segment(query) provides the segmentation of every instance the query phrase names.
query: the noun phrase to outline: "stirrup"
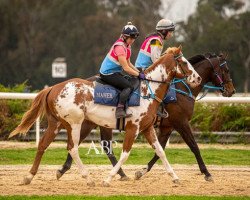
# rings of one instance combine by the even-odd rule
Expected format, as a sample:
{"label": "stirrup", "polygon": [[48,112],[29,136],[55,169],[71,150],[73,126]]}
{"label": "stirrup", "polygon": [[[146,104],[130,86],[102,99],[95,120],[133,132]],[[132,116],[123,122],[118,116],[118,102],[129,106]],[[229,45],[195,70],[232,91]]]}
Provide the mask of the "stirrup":
{"label": "stirrup", "polygon": [[125,114],[120,115],[116,115],[117,120],[118,119],[123,118],[128,118],[132,116],[131,112],[130,114],[127,114],[125,111]]}
{"label": "stirrup", "polygon": [[162,118],[166,118],[170,115],[168,113],[164,108],[163,112],[157,111],[157,116],[161,117]]}
{"label": "stirrup", "polygon": [[126,113],[126,111],[122,108],[117,108],[115,115],[115,116],[117,119],[122,118],[127,118],[132,116],[132,114],[130,113]]}

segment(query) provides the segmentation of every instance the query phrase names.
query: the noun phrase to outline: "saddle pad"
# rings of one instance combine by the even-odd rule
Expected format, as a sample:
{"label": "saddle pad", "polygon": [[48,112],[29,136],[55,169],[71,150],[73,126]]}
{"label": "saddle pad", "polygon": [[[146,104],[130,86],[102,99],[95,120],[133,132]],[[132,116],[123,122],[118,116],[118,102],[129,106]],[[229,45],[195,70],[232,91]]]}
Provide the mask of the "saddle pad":
{"label": "saddle pad", "polygon": [[[95,86],[94,93],[94,103],[99,104],[110,106],[117,106],[119,100],[119,96],[120,92],[119,90],[109,85],[104,85],[99,83]],[[139,106],[140,104],[140,95],[137,95],[141,93],[140,92],[139,86],[131,95],[129,98],[128,102],[128,106]],[[133,93],[136,92],[137,94]]]}
{"label": "saddle pad", "polygon": [[170,87],[168,91],[163,100],[163,102],[167,104],[168,103],[172,103],[177,101],[175,86],[176,85],[172,83],[171,85],[170,83]]}

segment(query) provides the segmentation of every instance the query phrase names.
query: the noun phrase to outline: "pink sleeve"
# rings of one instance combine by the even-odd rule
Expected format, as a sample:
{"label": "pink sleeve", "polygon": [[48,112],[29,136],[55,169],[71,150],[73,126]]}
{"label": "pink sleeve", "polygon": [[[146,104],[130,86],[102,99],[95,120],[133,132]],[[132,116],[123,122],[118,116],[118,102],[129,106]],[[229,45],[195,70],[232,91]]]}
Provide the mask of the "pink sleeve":
{"label": "pink sleeve", "polygon": [[117,56],[125,56],[126,58],[126,52],[123,46],[120,46],[118,45],[114,47],[114,51]]}

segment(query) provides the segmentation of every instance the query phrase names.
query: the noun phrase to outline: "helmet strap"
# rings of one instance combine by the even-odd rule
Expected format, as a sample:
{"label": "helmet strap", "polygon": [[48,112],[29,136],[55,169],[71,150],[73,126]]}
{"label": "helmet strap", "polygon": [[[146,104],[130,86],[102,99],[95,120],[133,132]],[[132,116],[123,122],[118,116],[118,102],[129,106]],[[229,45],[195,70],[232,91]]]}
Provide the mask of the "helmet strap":
{"label": "helmet strap", "polygon": [[127,44],[127,39],[130,38],[122,34],[121,37],[123,41]]}
{"label": "helmet strap", "polygon": [[165,33],[167,34],[163,34],[161,31],[157,31],[158,35],[159,34],[163,40],[165,40],[168,32]]}

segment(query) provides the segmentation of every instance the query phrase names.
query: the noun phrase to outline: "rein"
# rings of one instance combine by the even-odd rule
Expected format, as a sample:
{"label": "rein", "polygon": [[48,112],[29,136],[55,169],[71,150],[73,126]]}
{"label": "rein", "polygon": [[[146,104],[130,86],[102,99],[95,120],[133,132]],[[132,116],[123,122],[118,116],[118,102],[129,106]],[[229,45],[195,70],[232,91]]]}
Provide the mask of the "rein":
{"label": "rein", "polygon": [[[150,94],[146,96],[143,96],[138,93],[134,91],[133,93],[139,96],[144,99],[149,99],[147,100],[151,99],[155,100],[160,103],[162,103],[162,100],[154,94],[149,84],[149,81],[150,81],[152,80],[147,81],[149,80],[146,80],[145,78],[145,82],[149,90]],[[163,83],[170,84],[169,82],[157,82],[159,83]],[[154,80],[153,82],[155,82]]]}
{"label": "rein", "polygon": [[[147,96],[143,96],[136,92],[132,92],[135,94],[140,96],[141,98],[146,99],[151,99],[155,100],[160,103],[161,103],[164,101],[162,100],[154,94],[149,84],[149,82],[161,83],[171,85],[169,84],[173,83],[173,81],[169,82],[164,81],[160,81],[148,79],[144,79],[147,86],[149,90],[150,94]],[[183,56],[182,52],[181,54],[174,56],[175,61],[177,62],[177,67],[178,65],[178,59],[182,57]],[[186,86],[191,94],[191,98],[193,96],[191,92],[189,87],[188,86],[183,80],[186,80],[184,79],[179,79],[182,80],[184,85],[186,85]],[[185,75],[185,74],[182,68],[180,67],[184,75]],[[160,55],[162,56],[166,54],[165,52],[164,54]],[[176,71],[176,68],[173,69]],[[172,89],[174,88],[169,87]],[[176,79],[175,77],[174,80]],[[178,90],[177,88],[176,90]]]}
{"label": "rein", "polygon": [[[204,93],[203,94],[200,98],[196,100],[196,98],[192,93],[189,86],[186,84],[185,79],[174,79],[172,83],[176,83],[180,82],[184,84],[188,91],[189,92],[182,91],[184,90],[177,89],[170,87],[170,89],[174,90],[179,93],[187,96],[195,100],[195,101],[199,101],[200,100],[206,96],[209,90],[209,89],[216,90],[224,90],[224,84],[225,84],[222,79],[216,71],[214,66],[209,58],[205,58],[210,64],[213,70],[215,75],[219,81],[221,86],[211,86],[206,84],[204,85],[203,86],[202,90],[205,89]],[[225,60],[224,62],[219,64],[220,67],[222,67],[227,63]]]}

